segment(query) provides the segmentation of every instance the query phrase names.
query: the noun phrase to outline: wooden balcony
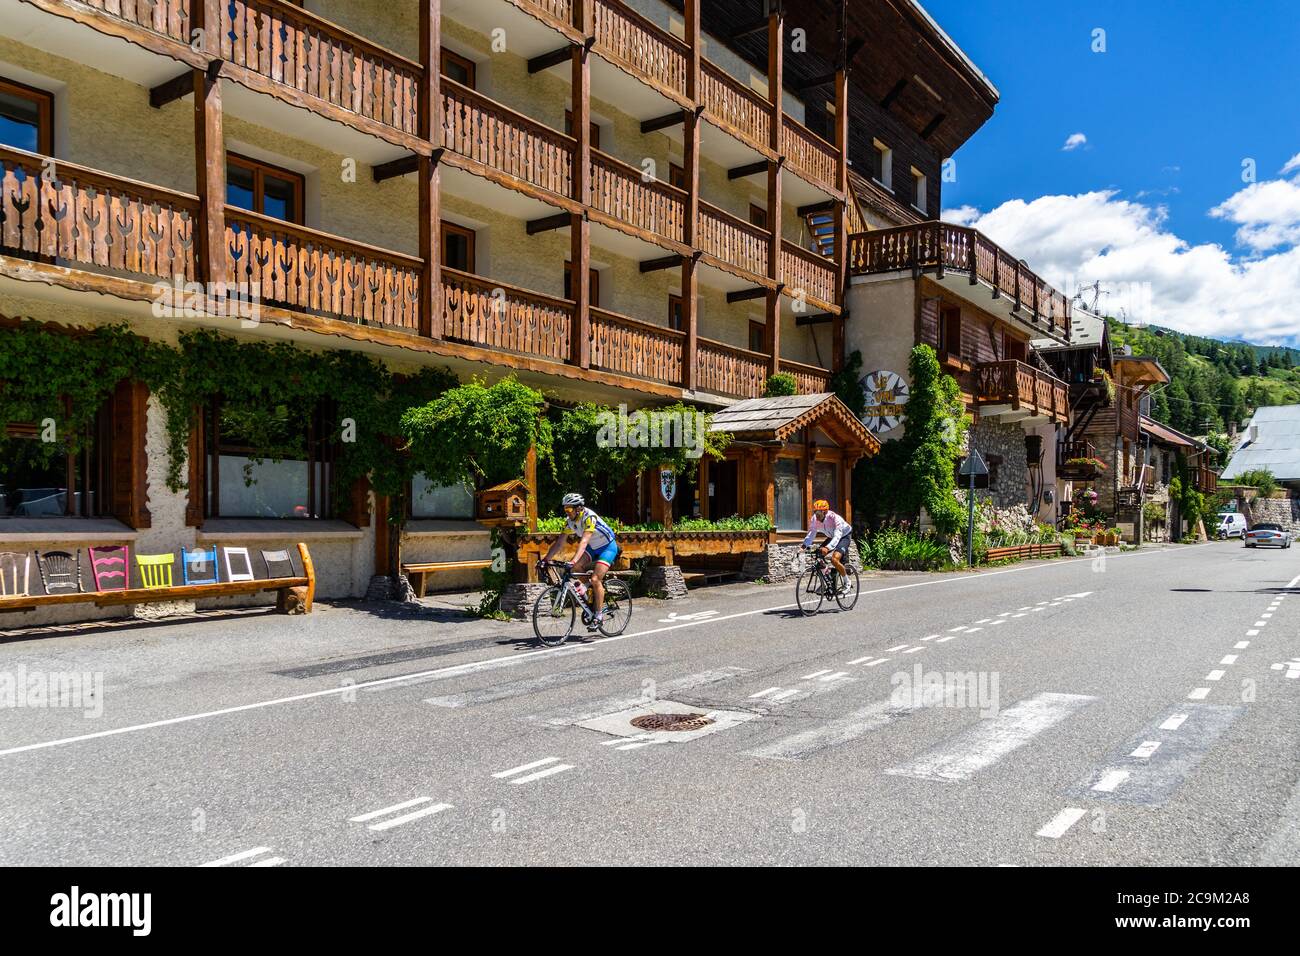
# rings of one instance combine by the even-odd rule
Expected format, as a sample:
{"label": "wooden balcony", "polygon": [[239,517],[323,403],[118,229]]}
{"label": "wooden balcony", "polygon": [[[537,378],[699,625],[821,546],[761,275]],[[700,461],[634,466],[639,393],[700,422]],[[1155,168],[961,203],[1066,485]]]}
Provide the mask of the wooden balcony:
{"label": "wooden balcony", "polygon": [[[1069,480],[1092,480],[1099,476],[1100,471],[1095,464],[1084,464],[1079,460],[1097,458],[1097,450],[1091,442],[1083,441],[1062,442],[1058,447],[1056,469],[1058,478]],[[1070,460],[1075,460],[1076,464],[1070,464]]]}
{"label": "wooden balcony", "polygon": [[769,248],[772,236],[769,231],[753,225],[702,200],[699,204],[699,226],[697,238],[698,247],[721,263],[744,271],[755,276],[767,275]]}
{"label": "wooden balcony", "polygon": [[569,360],[574,303],[445,267],[442,271],[443,337],[449,340],[494,350],[503,350],[558,362]]}
{"label": "wooden balcony", "polygon": [[972,373],[972,394],[975,407],[988,408],[992,415],[994,408],[1007,407],[1007,419],[1044,418],[1065,425],[1069,420],[1068,389],[1064,382],[1045,372],[1019,361],[1008,360],[997,362],[976,364]]}
{"label": "wooden balcony", "polygon": [[764,393],[768,376],[769,356],[700,337],[697,341],[697,388],[701,391],[743,398],[758,397]]}
{"label": "wooden balcony", "polygon": [[48,157],[0,146],[0,248],[7,255],[96,272],[113,273],[129,278],[171,281],[177,274],[190,281],[196,278],[194,242],[199,199],[193,195],[169,190],[62,161],[54,162],[55,178],[48,181],[43,177]]}
{"label": "wooden balcony", "polygon": [[1193,474],[1193,478],[1195,489],[1203,493],[1212,493],[1217,491],[1217,473],[1207,468],[1199,468]]}
{"label": "wooden balcony", "polygon": [[812,132],[788,115],[783,115],[781,150],[786,158],[788,167],[816,186],[833,193],[837,192],[837,152],[834,146]]}
{"label": "wooden balcony", "polygon": [[[312,107],[312,100],[321,101],[397,131],[417,136],[422,66],[345,29],[286,0],[220,0],[220,42],[222,58],[293,92],[288,99],[296,105]],[[134,0],[119,0],[124,7]]]}
{"label": "wooden balcony", "polygon": [[772,107],[765,97],[743,84],[709,61],[703,60],[701,66],[700,102],[704,108],[706,118],[723,130],[760,151],[768,147],[771,135]]}
{"label": "wooden balcony", "polygon": [[838,271],[834,262],[812,251],[805,249],[783,238],[781,254],[781,277],[786,287],[786,291],[798,297],[802,291],[805,298],[824,308],[835,308],[837,301],[836,291]]}
{"label": "wooden balcony", "polygon": [[683,384],[683,363],[687,335],[683,333],[592,307],[591,312],[591,363],[594,368],[675,385]]}
{"label": "wooden balcony", "polygon": [[419,294],[422,260],[226,205],[226,268],[231,280],[257,286],[257,295],[263,303],[307,314],[336,318],[365,325],[385,326],[412,332],[419,331]]}
{"label": "wooden balcony", "polygon": [[830,374],[828,370],[788,360],[782,359],[780,363],[780,371],[794,376],[799,394],[817,394],[830,391]]}
{"label": "wooden balcony", "polygon": [[687,192],[657,180],[646,180],[640,170],[599,151],[592,150],[590,188],[590,206],[621,222],[675,242],[683,242],[686,213]]}
{"label": "wooden balcony", "polygon": [[190,40],[190,0],[79,0],[81,5],[102,14],[188,44]]}
{"label": "wooden balcony", "polygon": [[1006,298],[1015,313],[1025,312],[1034,325],[1062,340],[1070,338],[1071,312],[1069,300],[1008,253],[975,229],[936,221],[922,223],[855,234],[849,240],[849,273],[854,276],[889,273],[910,270],[917,276],[923,271],[933,271],[940,280],[949,271],[966,275],[972,284],[981,283],[993,291],[994,298]]}
{"label": "wooden balcony", "polygon": [[686,44],[618,0],[594,0],[592,5],[594,49],[602,56],[629,72],[642,78],[655,87],[684,99],[687,93],[687,71],[691,52]]}

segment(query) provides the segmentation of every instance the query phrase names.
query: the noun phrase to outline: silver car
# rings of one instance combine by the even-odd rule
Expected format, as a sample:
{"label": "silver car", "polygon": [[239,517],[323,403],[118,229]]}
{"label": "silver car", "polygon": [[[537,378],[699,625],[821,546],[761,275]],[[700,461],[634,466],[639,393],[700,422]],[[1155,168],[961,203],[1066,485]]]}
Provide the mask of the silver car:
{"label": "silver car", "polygon": [[1278,524],[1268,523],[1259,523],[1245,533],[1244,538],[1244,546],[1248,548],[1259,546],[1278,546],[1285,549],[1290,547],[1292,543],[1292,533]]}

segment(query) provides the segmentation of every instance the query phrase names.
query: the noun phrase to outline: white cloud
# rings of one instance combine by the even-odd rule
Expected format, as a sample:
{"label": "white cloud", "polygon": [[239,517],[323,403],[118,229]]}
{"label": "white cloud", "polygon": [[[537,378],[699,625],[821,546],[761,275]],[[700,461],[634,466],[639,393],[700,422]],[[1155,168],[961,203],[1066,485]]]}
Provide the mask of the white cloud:
{"label": "white cloud", "polygon": [[[1130,319],[1155,323],[1191,333],[1263,343],[1300,345],[1300,246],[1294,238],[1288,248],[1239,260],[1217,243],[1192,245],[1167,229],[1165,208],[1121,198],[1112,190],[1072,195],[1043,196],[1031,201],[1011,200],[983,214],[966,206],[943,217],[979,229],[1068,295],[1097,280],[1112,294],[1100,300],[1102,311],[1117,315],[1123,308]],[[1269,218],[1257,196],[1244,197],[1248,187],[1219,206],[1223,218],[1233,218],[1255,243],[1272,241],[1266,229],[1288,229],[1286,216]],[[1261,247],[1247,243],[1258,253]]]}
{"label": "white cloud", "polygon": [[1300,170],[1300,153],[1297,153],[1285,163],[1280,172],[1283,176],[1293,171]]}
{"label": "white cloud", "polygon": [[1081,132],[1077,132],[1070,135],[1065,142],[1062,148],[1063,151],[1072,151],[1087,144],[1087,138],[1085,134]]}
{"label": "white cloud", "polygon": [[1237,242],[1258,253],[1284,246],[1300,245],[1300,180],[1291,181],[1279,179],[1250,184],[1210,210],[1210,216],[1239,224],[1236,236]]}

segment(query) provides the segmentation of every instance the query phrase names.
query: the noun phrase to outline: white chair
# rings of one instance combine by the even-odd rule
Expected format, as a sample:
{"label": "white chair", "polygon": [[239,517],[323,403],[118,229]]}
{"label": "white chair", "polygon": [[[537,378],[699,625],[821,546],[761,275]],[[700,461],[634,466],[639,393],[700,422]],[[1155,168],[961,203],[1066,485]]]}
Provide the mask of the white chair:
{"label": "white chair", "polygon": [[[12,597],[25,596],[29,595],[31,558],[30,554],[25,554],[14,552],[2,552],[0,556],[0,597]],[[21,558],[22,565],[21,589],[19,582],[19,562]]]}
{"label": "white chair", "polygon": [[[242,582],[255,580],[253,569],[248,548],[235,548],[227,547],[223,549],[228,582]],[[235,564],[239,564],[241,570],[235,571]],[[232,564],[232,556],[238,560]]]}

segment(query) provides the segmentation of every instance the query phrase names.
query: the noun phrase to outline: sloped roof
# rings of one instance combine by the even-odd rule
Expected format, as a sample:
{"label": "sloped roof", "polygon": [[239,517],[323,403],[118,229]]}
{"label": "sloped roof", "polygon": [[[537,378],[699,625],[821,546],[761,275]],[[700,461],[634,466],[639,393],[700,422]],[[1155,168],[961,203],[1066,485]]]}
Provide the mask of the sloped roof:
{"label": "sloped roof", "polygon": [[1142,431],[1146,432],[1156,439],[1169,444],[1186,447],[1200,447],[1204,444],[1170,427],[1145,416],[1141,416],[1140,424]]}
{"label": "sloped roof", "polygon": [[798,430],[811,425],[821,426],[843,446],[874,455],[880,448],[880,442],[833,392],[802,395],[755,398],[736,403],[712,414],[710,432],[725,432],[747,440],[786,441]]}
{"label": "sloped roof", "polygon": [[1067,342],[1061,342],[1055,339],[1047,338],[1033,340],[1030,346],[1039,351],[1046,351],[1101,346],[1106,332],[1105,319],[1084,310],[1077,305],[1072,309],[1071,328],[1071,339]]}
{"label": "sloped roof", "polygon": [[[1231,479],[1251,470],[1268,469],[1277,480],[1290,481],[1300,480],[1300,405],[1259,407],[1249,423],[1242,440],[1220,477]],[[1250,436],[1251,427],[1258,427],[1258,436],[1253,442]]]}

